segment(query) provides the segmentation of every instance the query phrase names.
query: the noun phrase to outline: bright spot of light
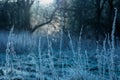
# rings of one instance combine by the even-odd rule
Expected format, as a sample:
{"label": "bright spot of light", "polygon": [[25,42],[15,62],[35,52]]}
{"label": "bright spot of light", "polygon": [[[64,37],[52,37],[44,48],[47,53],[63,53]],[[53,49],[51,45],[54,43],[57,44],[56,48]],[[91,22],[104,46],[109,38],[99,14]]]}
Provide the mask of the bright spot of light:
{"label": "bright spot of light", "polygon": [[55,2],[53,1],[55,0],[39,0],[40,2],[40,4],[45,5],[49,5]]}

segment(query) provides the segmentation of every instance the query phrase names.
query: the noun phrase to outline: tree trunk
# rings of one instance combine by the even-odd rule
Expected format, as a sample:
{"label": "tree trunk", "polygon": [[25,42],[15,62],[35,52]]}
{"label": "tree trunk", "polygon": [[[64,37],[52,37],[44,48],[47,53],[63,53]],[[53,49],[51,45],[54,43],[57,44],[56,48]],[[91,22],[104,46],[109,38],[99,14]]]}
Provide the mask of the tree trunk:
{"label": "tree trunk", "polygon": [[109,3],[108,8],[107,20],[106,23],[107,21],[106,29],[107,33],[111,34],[112,28],[113,19],[114,15],[114,11],[113,0],[109,0],[108,3],[108,5]]}

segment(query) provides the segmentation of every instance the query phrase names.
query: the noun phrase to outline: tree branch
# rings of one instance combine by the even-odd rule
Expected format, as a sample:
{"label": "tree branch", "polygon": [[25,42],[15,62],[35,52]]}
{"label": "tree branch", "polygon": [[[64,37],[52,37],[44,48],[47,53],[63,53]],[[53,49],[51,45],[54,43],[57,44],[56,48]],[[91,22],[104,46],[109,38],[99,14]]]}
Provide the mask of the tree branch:
{"label": "tree branch", "polygon": [[53,20],[55,14],[58,9],[58,6],[53,12],[51,16],[50,15],[50,20],[49,20],[44,23],[37,25],[33,28],[32,29],[31,31],[32,33],[37,29],[49,23]]}

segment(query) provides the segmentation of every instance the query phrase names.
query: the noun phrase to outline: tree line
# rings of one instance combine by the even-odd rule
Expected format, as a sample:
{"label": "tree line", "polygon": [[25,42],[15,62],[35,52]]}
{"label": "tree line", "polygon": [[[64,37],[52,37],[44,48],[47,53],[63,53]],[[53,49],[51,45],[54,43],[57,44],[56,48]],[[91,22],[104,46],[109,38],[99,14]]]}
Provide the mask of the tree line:
{"label": "tree line", "polygon": [[94,35],[95,34],[96,38],[99,38],[100,36],[104,37],[106,34],[110,34],[112,29],[112,24],[114,16],[114,8],[117,8],[118,10],[117,20],[116,25],[116,36],[120,36],[120,0],[54,0],[56,1],[55,4],[56,5],[52,13],[48,19],[44,22],[33,27],[31,27],[30,20],[31,15],[30,12],[32,6],[36,0],[17,0],[13,1],[7,0],[3,0],[1,1],[0,2],[0,29],[3,30],[10,30],[11,26],[15,25],[15,30],[18,31],[27,31],[31,33],[32,33],[40,27],[52,22],[56,13],[60,14],[61,19],[61,30],[62,28],[64,32],[68,30],[77,34],[79,34],[80,30],[81,30],[81,26],[84,26],[84,34],[88,34],[87,35],[91,34],[92,31]]}

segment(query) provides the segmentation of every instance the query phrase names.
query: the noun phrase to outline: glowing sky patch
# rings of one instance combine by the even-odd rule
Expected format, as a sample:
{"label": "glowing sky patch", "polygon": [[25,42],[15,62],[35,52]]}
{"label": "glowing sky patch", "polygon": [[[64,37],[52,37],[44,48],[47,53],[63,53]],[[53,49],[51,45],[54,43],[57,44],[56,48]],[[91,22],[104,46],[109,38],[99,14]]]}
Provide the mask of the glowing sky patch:
{"label": "glowing sky patch", "polygon": [[40,0],[40,4],[45,5],[49,5],[53,3],[55,1],[53,0]]}

